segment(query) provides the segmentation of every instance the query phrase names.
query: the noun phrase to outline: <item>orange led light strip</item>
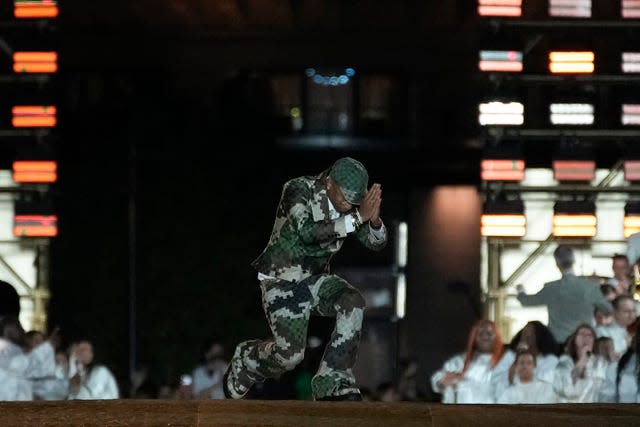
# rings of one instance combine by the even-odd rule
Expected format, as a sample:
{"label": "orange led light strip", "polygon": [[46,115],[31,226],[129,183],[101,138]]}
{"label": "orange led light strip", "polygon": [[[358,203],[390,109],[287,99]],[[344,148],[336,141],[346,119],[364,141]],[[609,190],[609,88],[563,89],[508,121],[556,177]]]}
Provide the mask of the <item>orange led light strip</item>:
{"label": "orange led light strip", "polygon": [[483,214],[481,217],[481,235],[491,237],[521,237],[525,235],[526,229],[526,219],[524,215],[512,214]]}
{"label": "orange led light strip", "polygon": [[569,181],[590,181],[594,179],[595,175],[595,161],[582,161],[560,160],[555,160],[553,163],[553,168],[554,178],[560,181],[564,180]]}
{"label": "orange led light strip", "polygon": [[57,18],[59,11],[56,0],[14,0],[14,16],[19,19],[30,18]]}
{"label": "orange led light strip", "polygon": [[13,55],[14,64],[13,69],[15,73],[53,73],[57,72],[57,52],[15,52]]}
{"label": "orange led light strip", "polygon": [[15,127],[55,127],[57,123],[56,115],[57,111],[55,106],[14,106],[12,109],[13,118],[12,119],[12,125]]}
{"label": "orange led light strip", "polygon": [[53,161],[15,161],[13,164],[13,178],[14,182],[45,183],[51,183],[57,181],[57,162]]}
{"label": "orange led light strip", "polygon": [[487,181],[493,180],[504,181],[520,181],[524,178],[525,160],[496,160],[488,159],[486,160],[482,160],[481,165],[481,179]]}
{"label": "orange led light strip", "polygon": [[478,0],[478,14],[481,16],[521,16],[521,10],[522,0]]}
{"label": "orange led light strip", "polygon": [[557,237],[594,237],[596,234],[597,228],[596,230],[597,221],[595,215],[589,214],[555,214],[553,218],[553,235]]}
{"label": "orange led light strip", "polygon": [[622,17],[626,19],[631,18],[640,18],[640,0],[622,0],[621,5],[621,13]]}
{"label": "orange led light strip", "polygon": [[594,53],[589,51],[579,52],[559,52],[555,51],[549,53],[549,69],[551,73],[594,73],[594,61],[595,57]]}
{"label": "orange led light strip", "polygon": [[640,215],[626,215],[623,220],[624,228],[624,237],[627,238],[632,234],[640,232]]}
{"label": "orange led light strip", "polygon": [[57,215],[15,215],[13,232],[15,236],[24,237],[52,237],[56,236],[58,232],[57,225]]}
{"label": "orange led light strip", "polygon": [[640,161],[636,160],[628,160],[624,162],[624,179],[628,181],[636,181],[640,180]]}

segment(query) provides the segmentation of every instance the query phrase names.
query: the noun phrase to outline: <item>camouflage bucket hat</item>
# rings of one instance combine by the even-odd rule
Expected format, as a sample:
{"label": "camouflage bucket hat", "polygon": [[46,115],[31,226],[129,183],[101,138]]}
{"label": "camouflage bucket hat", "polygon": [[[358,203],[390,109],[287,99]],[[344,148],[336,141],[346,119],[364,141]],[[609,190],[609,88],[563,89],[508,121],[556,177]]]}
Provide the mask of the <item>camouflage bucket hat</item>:
{"label": "camouflage bucket hat", "polygon": [[345,157],[337,160],[332,167],[329,175],[342,191],[346,200],[350,203],[356,205],[360,204],[367,190],[368,180],[368,174],[364,166],[358,161],[349,157]]}

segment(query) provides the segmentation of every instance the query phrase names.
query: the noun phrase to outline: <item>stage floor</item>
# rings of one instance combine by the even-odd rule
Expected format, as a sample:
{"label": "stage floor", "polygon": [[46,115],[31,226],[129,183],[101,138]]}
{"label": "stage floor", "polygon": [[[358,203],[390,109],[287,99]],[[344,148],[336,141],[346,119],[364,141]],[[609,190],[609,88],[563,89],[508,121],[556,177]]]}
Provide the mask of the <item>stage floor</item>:
{"label": "stage floor", "polygon": [[640,426],[640,405],[632,404],[531,405],[448,405],[425,403],[327,402],[268,400],[213,401],[179,400],[132,400],[102,401],[24,402],[0,402],[0,425],[4,427],[25,426],[234,426],[276,426],[297,427],[320,426],[340,427],[355,426],[363,427],[468,426],[514,427],[519,426],[560,427],[607,426]]}

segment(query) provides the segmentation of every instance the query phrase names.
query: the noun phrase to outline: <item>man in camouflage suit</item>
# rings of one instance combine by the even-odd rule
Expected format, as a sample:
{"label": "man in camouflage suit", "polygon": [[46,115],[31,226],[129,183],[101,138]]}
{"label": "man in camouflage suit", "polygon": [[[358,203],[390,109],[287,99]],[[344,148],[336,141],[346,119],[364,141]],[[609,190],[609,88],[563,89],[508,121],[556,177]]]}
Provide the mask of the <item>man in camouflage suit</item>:
{"label": "man in camouflage suit", "polygon": [[257,271],[261,286],[263,306],[274,338],[267,340],[250,340],[239,343],[223,380],[225,395],[229,398],[242,398],[254,384],[268,378],[277,378],[286,371],[292,369],[303,360],[306,344],[308,323],[311,315],[332,316],[336,318],[336,324],[317,373],[312,380],[312,392],[316,400],[362,400],[352,370],[356,360],[363,319],[364,299],[354,287],[343,279],[329,273],[329,261],[334,254],[339,251],[346,238],[353,234],[367,249],[380,250],[385,246],[387,239],[386,229],[380,217],[381,187],[376,183],[368,189],[368,173],[360,161],[345,157],[339,159],[328,169],[316,176],[298,177],[285,183],[268,245],[252,265]]}

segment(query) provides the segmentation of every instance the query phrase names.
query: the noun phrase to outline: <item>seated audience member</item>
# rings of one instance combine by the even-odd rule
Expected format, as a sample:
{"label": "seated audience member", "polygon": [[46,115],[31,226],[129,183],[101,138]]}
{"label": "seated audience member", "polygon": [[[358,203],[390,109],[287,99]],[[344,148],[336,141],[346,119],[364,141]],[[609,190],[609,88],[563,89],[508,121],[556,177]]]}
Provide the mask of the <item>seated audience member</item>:
{"label": "seated audience member", "polygon": [[635,321],[636,317],[635,310],[635,302],[629,295],[620,295],[615,298],[612,303],[614,310],[613,321],[610,325],[596,326],[596,333],[598,337],[610,337],[613,341],[615,350],[619,357],[626,351],[631,339],[628,329]]}
{"label": "seated audience member", "polygon": [[631,344],[626,352],[621,358],[618,363],[615,383],[616,397],[616,402],[623,403],[640,403],[640,362],[639,358],[640,352],[640,341],[636,334],[633,339]]}
{"label": "seated audience member", "polygon": [[611,302],[617,296],[615,288],[611,285],[607,284],[604,284],[600,285],[600,290],[603,295],[607,300]]}
{"label": "seated audience member", "polygon": [[497,403],[504,404],[549,404],[557,402],[557,397],[552,385],[548,382],[539,380],[536,376],[536,355],[530,350],[521,350],[516,353],[514,364],[514,381],[498,396]]}
{"label": "seated audience member", "polygon": [[202,399],[224,399],[222,380],[228,364],[224,357],[224,348],[220,342],[216,339],[211,339],[204,344],[201,354],[201,363],[192,371],[191,376],[193,380],[192,391],[195,398]]}
{"label": "seated audience member", "polygon": [[595,327],[602,326],[606,326],[610,325],[613,321],[613,315],[611,314],[607,314],[603,313],[600,309],[596,308],[594,310],[594,321]]}
{"label": "seated audience member", "polygon": [[616,254],[612,258],[612,269],[614,276],[606,281],[606,285],[613,287],[616,296],[625,295],[630,295],[633,285],[632,270],[628,259],[626,255]]}
{"label": "seated audience member", "polygon": [[105,366],[94,362],[93,346],[88,340],[82,340],[73,343],[70,350],[69,367],[69,399],[89,400],[112,399],[119,399],[119,391],[117,383],[111,371]]}
{"label": "seated audience member", "polygon": [[67,354],[61,350],[57,350],[55,354],[55,364],[56,364],[53,375],[46,377],[33,380],[33,387],[34,399],[39,400],[66,400],[69,394],[68,359]]}
{"label": "seated audience member", "polygon": [[[496,370],[499,374],[494,375],[494,384],[496,396],[502,393],[509,384],[513,382],[516,354],[520,351],[526,350],[531,352],[536,358],[536,364],[535,375],[537,379],[552,384],[556,365],[558,362],[558,345],[549,329],[545,325],[538,321],[530,321],[515,335],[507,347],[504,355],[499,364],[501,366]],[[517,383],[517,376],[515,380]]]}
{"label": "seated audience member", "polygon": [[560,403],[595,403],[604,385],[606,366],[601,357],[593,354],[596,335],[592,325],[584,324],[578,327],[572,335],[566,340],[565,353],[561,356],[555,371],[554,380],[554,387]]}
{"label": "seated audience member", "polygon": [[25,332],[17,316],[7,315],[0,318],[0,401],[33,401],[33,379],[45,377],[53,375],[55,366],[54,347],[51,342],[54,338],[46,340],[29,351],[25,353]]}
{"label": "seated audience member", "polygon": [[595,342],[594,347],[594,354],[601,357],[605,363],[605,381],[598,398],[598,402],[609,403],[615,402],[615,384],[617,369],[617,363],[620,356],[615,351],[613,340],[609,337],[598,337]]}
{"label": "seated audience member", "polygon": [[35,330],[31,330],[26,332],[24,336],[24,341],[23,350],[27,353],[45,341],[45,336],[42,332]]}
{"label": "seated audience member", "polygon": [[474,325],[469,334],[466,352],[455,355],[446,361],[442,368],[431,375],[431,386],[434,391],[441,394],[443,403],[495,403],[492,381],[494,369],[502,357],[503,351],[503,344],[494,323],[488,320],[480,320]]}

